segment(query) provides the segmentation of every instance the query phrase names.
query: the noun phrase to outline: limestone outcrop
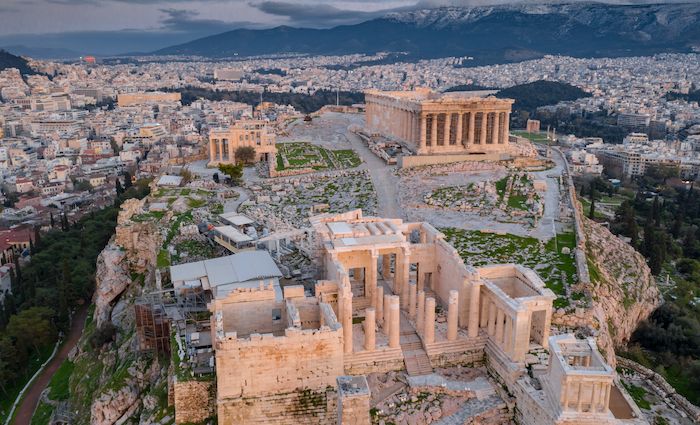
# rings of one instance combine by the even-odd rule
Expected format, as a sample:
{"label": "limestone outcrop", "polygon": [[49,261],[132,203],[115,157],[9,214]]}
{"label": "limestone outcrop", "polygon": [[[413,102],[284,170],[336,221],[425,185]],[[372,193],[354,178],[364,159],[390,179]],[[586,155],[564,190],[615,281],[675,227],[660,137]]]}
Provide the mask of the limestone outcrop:
{"label": "limestone outcrop", "polygon": [[162,237],[155,222],[149,219],[144,211],[145,200],[131,199],[124,202],[121,207],[118,217],[115,239],[115,244],[126,250],[129,262],[131,266],[131,270],[140,273],[144,273],[156,265],[158,252],[162,242]]}
{"label": "limestone outcrop", "polygon": [[625,345],[640,322],[646,319],[661,304],[661,296],[656,282],[643,256],[627,243],[614,235],[606,228],[584,217],[584,228],[587,238],[586,247],[591,281],[590,292],[592,303],[592,311],[599,324],[598,346],[610,364],[616,364],[614,348]]}
{"label": "limestone outcrop", "polygon": [[98,328],[108,321],[114,300],[127,288],[131,281],[126,260],[126,253],[112,242],[105,247],[98,257],[97,262],[96,275],[96,288],[94,296],[95,310],[94,319]]}

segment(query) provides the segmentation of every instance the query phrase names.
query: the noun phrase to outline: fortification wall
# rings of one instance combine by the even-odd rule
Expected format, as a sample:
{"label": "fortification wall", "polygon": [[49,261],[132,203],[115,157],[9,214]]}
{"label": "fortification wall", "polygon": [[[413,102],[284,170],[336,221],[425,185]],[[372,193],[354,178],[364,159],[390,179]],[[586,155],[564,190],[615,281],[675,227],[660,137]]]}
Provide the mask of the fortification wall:
{"label": "fortification wall", "polygon": [[332,330],[326,328],[321,330],[307,330],[285,329],[285,336],[275,336],[271,334],[253,334],[247,339],[232,339],[218,343],[216,352],[218,393],[219,400],[230,398],[265,396],[303,388],[318,389],[334,386],[336,377],[344,374],[343,366],[342,329]]}
{"label": "fortification wall", "polygon": [[425,166],[429,165],[444,164],[467,161],[501,161],[511,159],[509,154],[497,152],[498,153],[472,154],[454,154],[432,155],[421,155],[403,156],[399,157],[398,162],[399,168],[407,168]]}

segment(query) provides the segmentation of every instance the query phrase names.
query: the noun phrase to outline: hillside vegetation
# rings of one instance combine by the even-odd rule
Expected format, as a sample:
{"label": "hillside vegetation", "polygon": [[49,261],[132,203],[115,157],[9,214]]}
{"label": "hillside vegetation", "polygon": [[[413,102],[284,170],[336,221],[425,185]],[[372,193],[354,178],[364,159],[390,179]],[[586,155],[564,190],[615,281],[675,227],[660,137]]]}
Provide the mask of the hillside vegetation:
{"label": "hillside vegetation", "polygon": [[515,100],[513,107],[514,111],[523,110],[532,111],[539,107],[547,105],[553,105],[563,101],[572,101],[581,98],[590,97],[591,95],[577,87],[565,83],[541,80],[530,83],[510,87],[497,92],[496,97],[503,98],[510,98]]}
{"label": "hillside vegetation", "polygon": [[0,49],[0,71],[9,68],[15,68],[19,69],[20,73],[24,75],[27,74],[34,74],[35,72],[28,64],[27,60],[21,57],[12,54],[4,50]]}

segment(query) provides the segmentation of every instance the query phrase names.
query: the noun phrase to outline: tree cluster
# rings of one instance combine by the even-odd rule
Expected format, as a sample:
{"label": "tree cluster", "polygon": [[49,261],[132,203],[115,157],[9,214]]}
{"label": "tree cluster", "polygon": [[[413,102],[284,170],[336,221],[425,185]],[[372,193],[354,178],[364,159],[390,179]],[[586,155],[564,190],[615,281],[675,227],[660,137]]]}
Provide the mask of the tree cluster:
{"label": "tree cluster", "polygon": [[[136,185],[124,190],[117,198],[115,205],[90,213],[71,224],[65,214],[60,214],[60,228],[52,214],[52,230],[44,234],[36,233],[31,244],[31,260],[23,265],[17,256],[12,268],[12,291],[5,294],[4,301],[0,305],[0,391],[3,397],[9,396],[11,389],[26,381],[31,372],[29,359],[39,359],[56,342],[59,332],[68,332],[71,310],[90,301],[94,288],[97,257],[114,233],[120,204],[126,199],[134,197],[142,198],[149,193],[148,181],[139,181]],[[104,338],[110,335],[107,329]]]}

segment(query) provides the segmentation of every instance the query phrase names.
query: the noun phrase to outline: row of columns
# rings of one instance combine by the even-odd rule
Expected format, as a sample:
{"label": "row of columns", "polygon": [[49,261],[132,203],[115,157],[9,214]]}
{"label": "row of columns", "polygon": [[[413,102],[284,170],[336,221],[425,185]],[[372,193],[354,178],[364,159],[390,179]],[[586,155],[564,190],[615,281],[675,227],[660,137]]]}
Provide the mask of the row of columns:
{"label": "row of columns", "polygon": [[376,328],[378,324],[382,324],[385,332],[389,337],[389,348],[400,348],[400,325],[399,296],[387,294],[384,296],[382,287],[377,287],[377,296],[375,304],[365,310],[364,330],[365,334],[364,343],[364,349],[368,351],[374,351],[376,348]]}
{"label": "row of columns", "polygon": [[[563,410],[575,410],[578,412],[584,412],[584,404],[588,407],[588,412],[605,412],[609,407],[609,403],[611,387],[611,382],[579,381],[574,381],[565,379],[562,386],[561,401]],[[590,393],[587,392],[588,388],[590,386]],[[575,394],[572,400],[572,393]]]}
{"label": "row of columns", "polygon": [[[424,149],[429,146],[433,149],[440,146],[468,146],[476,144],[506,144],[508,135],[508,112],[491,111],[493,112],[484,111],[484,112],[465,112],[454,113],[450,112],[440,113],[430,113],[420,114],[419,150]],[[442,131],[439,131],[438,117],[444,117]],[[454,114],[456,117],[455,130],[453,135],[452,128]]]}
{"label": "row of columns", "polygon": [[[209,154],[210,162],[214,162],[227,161],[230,159],[231,155],[228,139],[210,139],[209,144]],[[224,147],[226,147],[226,155],[224,155]]]}
{"label": "row of columns", "polygon": [[512,356],[514,347],[514,318],[509,314],[488,296],[485,296],[482,304],[481,327],[486,329],[489,336],[508,354]]}
{"label": "row of columns", "polygon": [[367,119],[370,126],[381,129],[381,131],[385,132],[403,140],[415,142],[419,139],[419,115],[417,111],[404,107],[398,106],[394,104],[390,105],[384,104],[379,105],[368,101],[366,113]]}

